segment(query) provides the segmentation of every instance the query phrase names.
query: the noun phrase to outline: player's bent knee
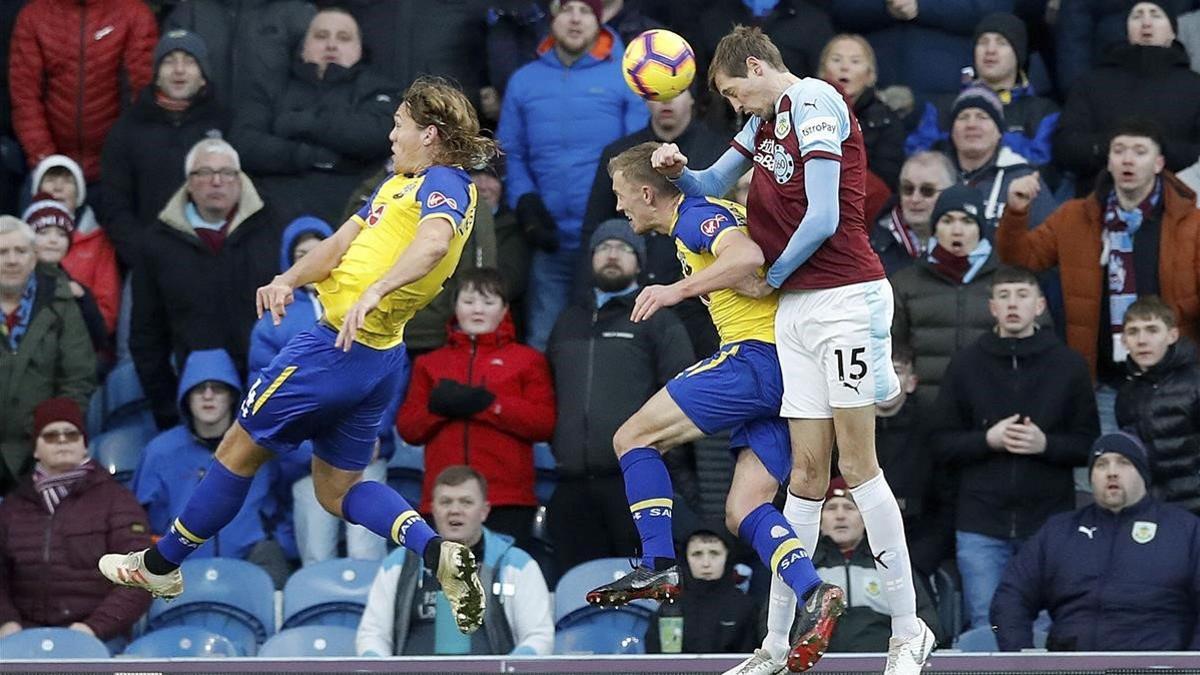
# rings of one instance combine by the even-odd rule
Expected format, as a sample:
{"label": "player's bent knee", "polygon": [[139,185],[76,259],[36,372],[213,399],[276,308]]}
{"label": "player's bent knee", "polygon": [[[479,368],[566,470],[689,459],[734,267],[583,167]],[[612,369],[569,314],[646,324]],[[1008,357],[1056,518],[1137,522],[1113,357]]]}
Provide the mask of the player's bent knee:
{"label": "player's bent knee", "polygon": [[839,457],[838,464],[840,472],[850,486],[854,487],[862,484],[874,477],[881,471],[877,461],[873,457],[860,459],[852,457],[847,454]]}
{"label": "player's bent knee", "polygon": [[235,422],[226,433],[222,439],[214,455],[215,459],[233,473],[240,476],[247,477],[255,475],[259,468],[273,456],[271,452],[257,445],[245,430]]}
{"label": "player's bent knee", "polygon": [[338,517],[343,517],[342,506],[342,502],[349,489],[344,489],[340,486],[331,484],[324,481],[314,481],[314,492],[318,502],[326,512]]}
{"label": "player's bent knee", "polygon": [[636,448],[650,446],[651,441],[643,428],[644,427],[636,414],[620,426],[613,437],[613,446],[615,454],[619,458]]}

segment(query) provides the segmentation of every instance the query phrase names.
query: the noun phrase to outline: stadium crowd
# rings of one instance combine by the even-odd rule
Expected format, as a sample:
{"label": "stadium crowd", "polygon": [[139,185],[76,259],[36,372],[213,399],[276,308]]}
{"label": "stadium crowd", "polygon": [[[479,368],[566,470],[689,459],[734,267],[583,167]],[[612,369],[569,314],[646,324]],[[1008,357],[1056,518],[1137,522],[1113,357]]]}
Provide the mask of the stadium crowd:
{"label": "stadium crowd", "polygon": [[[463,87],[503,149],[500,161],[468,168],[481,198],[471,242],[446,290],[406,327],[413,379],[386,415],[368,477],[401,487],[446,537],[474,548],[494,600],[474,637],[458,635],[423,561],[323,512],[312,493],[308,449],[277,458],[259,475],[239,516],[194,557],[238,557],[263,567],[279,589],[298,568],[341,556],[380,561],[357,638],[360,655],[554,653],[553,588],[565,572],[594,559],[633,556],[638,544],[613,446],[613,432],[671,377],[718,347],[705,305],[693,299],[636,324],[629,315],[641,287],[675,282],[683,274],[670,236],[635,234],[616,210],[606,161],[642,141],[675,142],[698,168],[713,162],[742,122],[704,82],[715,43],[736,24],[759,25],[779,47],[790,71],[837,83],[860,122],[868,152],[870,236],[896,294],[893,362],[905,393],[877,414],[878,457],[900,502],[917,579],[920,612],[947,648],[963,630],[994,630],[1002,650],[1043,644],[1061,650],[1200,650],[1200,271],[1200,3],[1195,0],[711,0],[701,3],[660,0],[0,0],[0,30],[0,333],[0,638],[40,626],[67,627],[105,640],[118,653],[151,603],[146,593],[110,586],[95,568],[101,552],[145,547],[193,492],[259,369],[323,312],[313,289],[300,290],[281,325],[256,316],[254,291],[334,232],[390,172],[388,134],[401,93],[418,75],[446,76]],[[652,651],[750,651],[759,640],[768,571],[725,531],[722,506],[733,466],[721,444],[699,443],[666,454],[675,488],[675,536],[689,595],[653,615],[643,641]],[[833,651],[886,651],[889,620],[860,516],[844,482],[831,482],[814,562],[823,578],[847,589],[850,606]],[[641,101],[621,78],[623,46],[644,30],[664,27],[688,38],[700,67],[691,90],[668,102]]]}

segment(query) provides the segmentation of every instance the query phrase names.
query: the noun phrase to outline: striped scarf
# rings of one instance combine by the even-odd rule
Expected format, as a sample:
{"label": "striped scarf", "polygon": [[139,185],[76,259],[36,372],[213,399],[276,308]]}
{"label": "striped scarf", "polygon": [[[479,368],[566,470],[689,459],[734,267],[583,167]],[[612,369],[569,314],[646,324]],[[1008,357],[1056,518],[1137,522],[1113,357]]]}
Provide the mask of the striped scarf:
{"label": "striped scarf", "polygon": [[1135,235],[1145,221],[1151,217],[1154,209],[1161,200],[1162,182],[1159,178],[1150,194],[1136,207],[1128,211],[1121,208],[1114,188],[1107,197],[1103,220],[1103,246],[1100,263],[1105,267],[1109,294],[1110,327],[1113,349],[1113,362],[1120,363],[1125,361],[1127,352],[1121,339],[1125,312],[1137,298],[1137,282],[1135,273],[1133,245]]}
{"label": "striped scarf", "polygon": [[900,207],[896,205],[891,212],[888,222],[888,227],[895,240],[901,244],[910,258],[918,258],[926,251],[920,236],[905,222]]}
{"label": "striped scarf", "polygon": [[45,507],[50,514],[54,514],[57,506],[68,496],[73,488],[95,467],[95,463],[88,458],[75,468],[53,475],[48,474],[39,462],[33,473],[34,488],[41,494]]}

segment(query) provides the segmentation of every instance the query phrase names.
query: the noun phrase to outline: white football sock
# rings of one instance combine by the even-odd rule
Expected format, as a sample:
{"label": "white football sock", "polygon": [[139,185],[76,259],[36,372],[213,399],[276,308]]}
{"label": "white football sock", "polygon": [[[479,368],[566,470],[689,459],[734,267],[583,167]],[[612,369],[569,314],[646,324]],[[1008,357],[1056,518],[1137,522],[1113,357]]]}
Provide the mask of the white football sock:
{"label": "white football sock", "polygon": [[919,635],[922,629],[916,615],[916,601],[911,562],[904,534],[902,516],[897,502],[882,472],[859,486],[849,488],[863,519],[872,553],[883,582],[885,597],[889,604],[892,620],[892,633],[894,637],[906,639]]}

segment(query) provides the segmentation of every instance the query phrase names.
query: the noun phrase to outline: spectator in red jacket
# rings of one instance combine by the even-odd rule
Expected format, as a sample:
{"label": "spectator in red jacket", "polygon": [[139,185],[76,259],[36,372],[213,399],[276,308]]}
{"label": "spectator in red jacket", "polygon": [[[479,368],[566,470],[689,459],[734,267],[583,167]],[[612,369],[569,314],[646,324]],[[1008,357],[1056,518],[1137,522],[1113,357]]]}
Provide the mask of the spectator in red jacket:
{"label": "spectator in red jacket", "polygon": [[449,344],[416,359],[407,396],[397,415],[397,428],[406,442],[425,445],[425,475],[420,511],[430,513],[433,481],[448,465],[466,464],[479,471],[488,480],[491,512],[485,524],[492,530],[512,535],[519,545],[529,537],[537,505],[532,443],[551,439],[555,421],[555,401],[549,365],[540,352],[516,342],[503,279],[495,268],[474,268],[460,273],[453,320],[449,323]]}
{"label": "spectator in red jacket", "polygon": [[26,628],[46,626],[67,627],[106,640],[125,634],[150,606],[151,596],[142,590],[111,585],[101,576],[95,564],[102,554],[113,547],[141,548],[151,544],[146,514],[131,493],[118,483],[89,457],[82,413],[74,400],[54,397],[39,404],[34,413],[36,467],[0,505],[0,638]]}
{"label": "spectator in red jacket", "polygon": [[142,0],[31,0],[18,15],[11,39],[9,75],[14,130],[31,168],[51,154],[65,154],[79,162],[89,183],[99,180],[101,150],[105,137],[123,109],[152,78],[151,55],[159,35],[153,14]]}

